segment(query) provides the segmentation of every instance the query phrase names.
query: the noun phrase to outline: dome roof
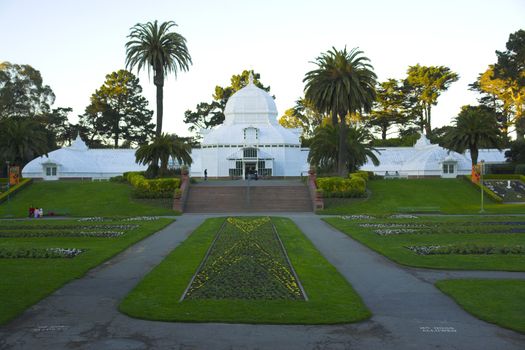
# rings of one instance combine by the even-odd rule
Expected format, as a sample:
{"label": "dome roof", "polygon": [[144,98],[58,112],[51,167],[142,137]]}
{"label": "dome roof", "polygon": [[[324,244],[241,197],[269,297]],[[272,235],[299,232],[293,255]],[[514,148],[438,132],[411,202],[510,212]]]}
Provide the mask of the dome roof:
{"label": "dome roof", "polygon": [[253,77],[250,73],[249,84],[238,91],[229,98],[224,111],[225,116],[225,120],[224,124],[254,124],[266,123],[277,124],[277,109],[273,98],[265,91],[257,87],[253,82]]}

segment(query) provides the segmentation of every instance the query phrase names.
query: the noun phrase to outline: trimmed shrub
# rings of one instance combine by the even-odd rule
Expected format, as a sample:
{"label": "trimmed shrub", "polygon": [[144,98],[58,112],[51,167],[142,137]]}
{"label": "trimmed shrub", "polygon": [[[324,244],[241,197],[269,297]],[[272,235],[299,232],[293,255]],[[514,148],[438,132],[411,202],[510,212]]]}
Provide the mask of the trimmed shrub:
{"label": "trimmed shrub", "polygon": [[524,182],[525,182],[525,175],[515,174],[489,174],[491,175],[486,175],[485,174],[484,179],[491,180],[520,180]]}
{"label": "trimmed shrub", "polygon": [[515,174],[525,175],[525,164],[517,164],[515,168]]}
{"label": "trimmed shrub", "polygon": [[324,197],[363,197],[366,191],[366,181],[361,177],[356,177],[358,176],[349,179],[345,179],[340,177],[335,177],[317,178],[317,186],[322,192]]}
{"label": "trimmed shrub", "polygon": [[485,164],[486,174],[494,175],[499,174],[497,175],[504,174],[511,174],[515,172],[515,164],[509,163],[503,163],[499,164]]}
{"label": "trimmed shrub", "polygon": [[133,195],[138,198],[171,198],[173,195],[175,190],[180,187],[180,178],[164,178],[147,180],[141,173],[135,172],[125,173],[126,180],[134,187]]}
{"label": "trimmed shrub", "polygon": [[369,178],[369,173],[366,171],[356,171],[358,172],[350,173],[349,176],[350,178],[354,178],[357,177],[361,178],[365,180],[365,182],[368,182]]}

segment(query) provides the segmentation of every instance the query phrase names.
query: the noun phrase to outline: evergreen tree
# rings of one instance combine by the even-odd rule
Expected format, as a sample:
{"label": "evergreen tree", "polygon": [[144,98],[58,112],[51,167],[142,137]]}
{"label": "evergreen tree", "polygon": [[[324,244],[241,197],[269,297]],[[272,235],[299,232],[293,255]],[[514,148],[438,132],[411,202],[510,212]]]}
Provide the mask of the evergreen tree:
{"label": "evergreen tree", "polygon": [[87,106],[84,114],[80,116],[79,123],[87,137],[90,147],[94,146],[96,141],[107,144],[111,139],[114,147],[118,149],[120,140],[134,144],[143,144],[154,135],[154,126],[151,122],[153,112],[147,108],[149,102],[141,95],[142,89],[139,83],[139,79],[126,69],[108,74],[104,83],[91,97],[91,103]]}

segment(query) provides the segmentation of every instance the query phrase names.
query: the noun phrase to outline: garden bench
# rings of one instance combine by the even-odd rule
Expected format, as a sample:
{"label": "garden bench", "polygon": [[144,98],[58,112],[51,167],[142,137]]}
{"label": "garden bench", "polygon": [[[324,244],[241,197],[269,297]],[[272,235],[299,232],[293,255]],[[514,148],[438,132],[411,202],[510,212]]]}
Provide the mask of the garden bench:
{"label": "garden bench", "polygon": [[420,207],[400,207],[396,210],[399,212],[406,213],[424,213],[441,212],[440,207],[430,206],[422,206]]}
{"label": "garden bench", "polygon": [[408,179],[408,173],[400,173],[397,171],[393,172],[386,172],[384,176],[384,179]]}

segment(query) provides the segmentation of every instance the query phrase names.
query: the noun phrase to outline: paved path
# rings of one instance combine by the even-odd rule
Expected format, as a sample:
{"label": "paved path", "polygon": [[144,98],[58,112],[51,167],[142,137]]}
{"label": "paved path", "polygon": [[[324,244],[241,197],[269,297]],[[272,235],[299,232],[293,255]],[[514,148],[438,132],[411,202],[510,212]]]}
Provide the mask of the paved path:
{"label": "paved path", "polygon": [[[208,216],[202,215],[184,215],[171,225],[130,248],[101,266],[89,272],[84,278],[71,282],[27,311],[20,317],[8,325],[0,328],[0,349],[355,349],[525,349],[525,336],[480,321],[470,316],[420,276],[427,276],[423,270],[401,268],[325,224],[317,215],[291,214],[292,218],[332,264],[352,283],[374,315],[369,321],[347,325],[321,326],[289,326],[210,324],[190,324],[144,321],[130,318],[117,312],[117,305],[133,286],[183,240]],[[430,271],[428,281],[437,278]]]}

